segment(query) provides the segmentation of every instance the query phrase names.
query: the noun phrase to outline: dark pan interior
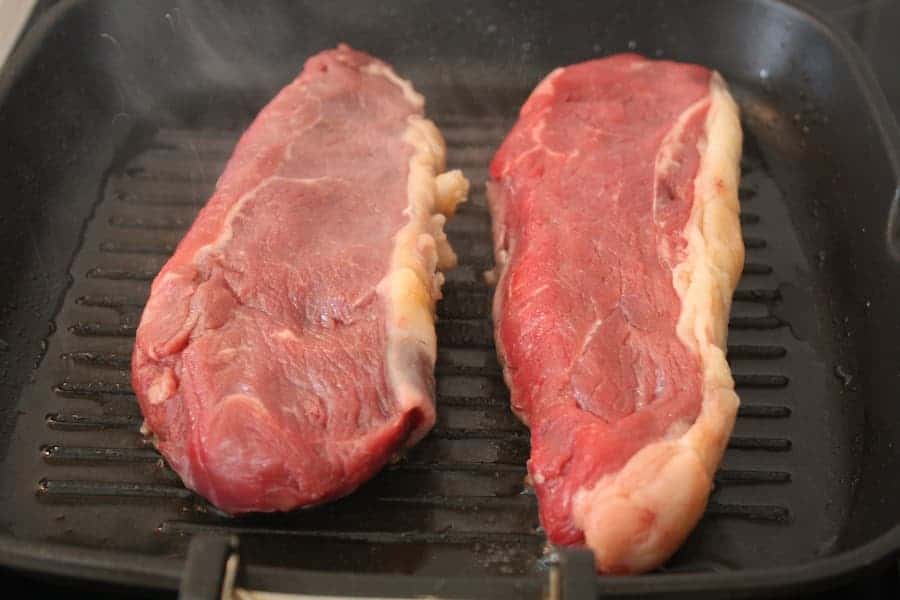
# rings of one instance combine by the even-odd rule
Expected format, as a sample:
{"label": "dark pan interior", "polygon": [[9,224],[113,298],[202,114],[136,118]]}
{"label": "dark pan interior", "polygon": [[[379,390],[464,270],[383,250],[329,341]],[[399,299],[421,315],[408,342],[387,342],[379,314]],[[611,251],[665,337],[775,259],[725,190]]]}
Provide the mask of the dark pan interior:
{"label": "dark pan interior", "polygon": [[[622,50],[705,64],[721,70],[741,103],[745,136],[741,197],[747,260],[732,312],[728,352],[743,405],[706,517],[664,572],[731,571],[803,564],[863,546],[898,525],[900,414],[900,328],[897,236],[888,223],[898,176],[883,115],[873,110],[849,60],[826,30],[793,9],[769,2],[567,3],[565,10],[528,2],[415,3],[301,2],[227,5],[201,0],[188,3],[60,2],[25,40],[0,84],[0,139],[5,140],[0,178],[0,531],[19,540],[118,550],[163,557],[182,557],[192,532],[237,532],[246,558],[256,564],[320,570],[441,575],[540,575],[548,568],[533,497],[523,483],[528,434],[512,415],[493,351],[489,318],[490,292],[480,274],[491,265],[489,220],[483,195],[487,163],[531,88],[553,67]],[[425,441],[351,497],[315,510],[229,519],[186,490],[139,433],[141,418],[128,381],[132,337],[151,281],[208,195],[238,135],[270,96],[295,75],[308,55],[343,40],[390,61],[428,97],[428,111],[448,140],[450,166],[462,168],[475,185],[470,201],[447,228],[462,265],[449,275],[439,312],[438,427]]]}

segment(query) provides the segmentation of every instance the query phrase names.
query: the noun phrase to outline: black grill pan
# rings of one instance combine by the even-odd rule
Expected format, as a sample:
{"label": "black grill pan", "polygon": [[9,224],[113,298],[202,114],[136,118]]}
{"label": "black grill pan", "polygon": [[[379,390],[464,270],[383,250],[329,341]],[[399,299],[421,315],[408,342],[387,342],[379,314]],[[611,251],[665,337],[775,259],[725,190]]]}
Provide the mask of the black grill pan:
{"label": "black grill pan", "polygon": [[[900,551],[900,401],[900,194],[900,134],[854,44],[803,9],[769,0],[571,3],[559,8],[540,2],[293,2],[232,3],[196,2],[61,2],[51,5],[32,24],[0,77],[0,560],[9,567],[161,590],[222,575],[222,560],[209,568],[210,556],[240,555],[237,585],[270,590],[398,596],[421,595],[511,597],[587,593],[621,596],[665,593],[756,596],[816,591],[887,566]],[[228,519],[186,490],[139,433],[141,419],[127,376],[132,339],[151,280],[205,201],[240,132],[273,94],[294,76],[308,55],[342,40],[390,61],[428,97],[428,111],[448,139],[450,166],[463,168],[475,185],[470,201],[447,228],[462,265],[450,275],[439,310],[438,425],[423,443],[347,499],[314,510]],[[532,87],[554,66],[625,50],[708,65],[724,73],[741,105],[746,138],[741,193],[747,260],[730,321],[729,356],[743,404],[706,516],[678,554],[661,571],[642,577],[596,578],[579,553],[548,553],[532,495],[524,484],[528,432],[512,417],[493,349],[489,317],[490,293],[480,274],[491,265],[489,220],[483,194],[487,163]]]}

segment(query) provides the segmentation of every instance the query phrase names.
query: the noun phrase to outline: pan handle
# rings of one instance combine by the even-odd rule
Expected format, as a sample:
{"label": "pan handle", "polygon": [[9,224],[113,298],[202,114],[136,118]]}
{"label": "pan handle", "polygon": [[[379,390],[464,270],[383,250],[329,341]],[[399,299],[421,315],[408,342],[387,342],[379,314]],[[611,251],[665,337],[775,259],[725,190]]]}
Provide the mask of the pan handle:
{"label": "pan handle", "polygon": [[232,558],[237,558],[238,541],[236,537],[197,534],[192,537],[189,545],[179,592],[179,600],[221,600],[226,597],[224,591],[232,589],[238,565]]}
{"label": "pan handle", "polygon": [[[234,536],[195,534],[189,545],[179,592],[179,600],[310,600],[323,597],[309,590],[309,573],[291,572],[278,578],[278,587],[291,587],[302,592],[282,592],[255,590],[241,584],[242,575],[238,539]],[[593,555],[589,550],[560,548],[551,553],[547,580],[542,584],[544,600],[570,600],[595,599],[597,595],[597,578]],[[353,595],[336,595],[330,592],[327,597],[336,599],[401,600],[398,596],[439,598],[446,589],[447,580],[423,584],[430,589],[414,589],[409,586],[423,587],[420,580],[401,579],[399,583],[393,576],[387,585],[383,578],[350,574],[333,573],[326,585],[351,578],[358,580],[350,586],[339,586]],[[529,594],[536,597],[542,594],[536,589],[493,588],[490,583],[467,589],[464,593],[466,597],[505,598],[521,598]]]}

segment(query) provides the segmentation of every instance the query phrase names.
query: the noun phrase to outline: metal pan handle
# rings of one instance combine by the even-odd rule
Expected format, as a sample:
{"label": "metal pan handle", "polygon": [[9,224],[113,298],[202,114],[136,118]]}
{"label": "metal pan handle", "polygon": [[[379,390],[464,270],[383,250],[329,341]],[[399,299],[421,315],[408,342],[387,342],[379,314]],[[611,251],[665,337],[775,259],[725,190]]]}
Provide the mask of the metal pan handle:
{"label": "metal pan handle", "polygon": [[[295,590],[277,591],[264,591],[242,586],[240,582],[241,558],[237,536],[229,536],[198,534],[192,538],[189,546],[179,593],[179,600],[308,600],[326,598],[330,600],[346,599],[361,600],[400,600],[399,596],[375,591],[372,596],[364,590],[362,594],[347,595],[321,594]],[[547,579],[543,587],[543,600],[594,600],[597,596],[597,577],[592,552],[584,549],[558,549],[550,557]],[[472,590],[472,597],[491,597],[491,589]],[[425,597],[437,599],[441,596],[426,592]],[[406,589],[402,596],[409,599],[411,590]],[[424,594],[415,594],[411,597],[422,597]]]}

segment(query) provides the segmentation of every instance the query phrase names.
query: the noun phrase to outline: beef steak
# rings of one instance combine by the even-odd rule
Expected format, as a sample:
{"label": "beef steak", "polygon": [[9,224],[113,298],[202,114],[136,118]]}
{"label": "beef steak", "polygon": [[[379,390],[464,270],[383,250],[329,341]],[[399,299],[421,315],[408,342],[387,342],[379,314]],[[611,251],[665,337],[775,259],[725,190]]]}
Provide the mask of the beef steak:
{"label": "beef steak", "polygon": [[212,196],[154,283],[138,330],[132,365],[133,385],[157,447],[186,484],[229,513],[283,510],[320,503],[349,493],[379,470],[397,450],[417,442],[432,426],[435,418],[433,369],[436,353],[433,310],[443,278],[435,269],[452,267],[456,259],[443,234],[444,221],[465,196],[468,184],[459,172],[444,173],[444,141],[434,125],[423,117],[424,99],[384,63],[344,45],[309,58],[301,74],[266,106],[240,140]]}
{"label": "beef steak", "polygon": [[528,470],[538,496],[542,522],[551,541],[561,544],[587,543],[595,553],[598,570],[617,573],[644,571],[662,564],[700,519],[739,405],[724,351],[731,297],[742,268],[743,252],[737,202],[741,133],[737,109],[720,76],[703,67],[620,55],[555,70],[536,88],[522,108],[519,119],[492,161],[490,191],[498,281],[494,304],[495,336],[515,410],[531,429],[532,447]]}

